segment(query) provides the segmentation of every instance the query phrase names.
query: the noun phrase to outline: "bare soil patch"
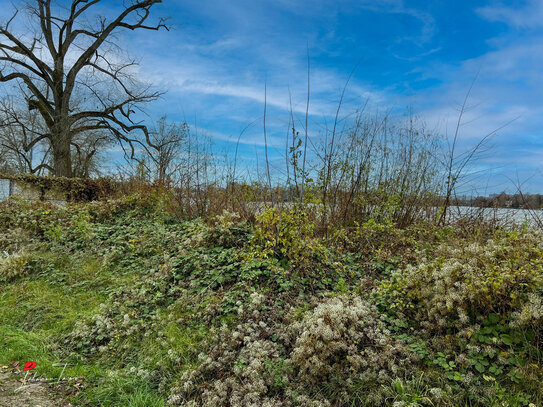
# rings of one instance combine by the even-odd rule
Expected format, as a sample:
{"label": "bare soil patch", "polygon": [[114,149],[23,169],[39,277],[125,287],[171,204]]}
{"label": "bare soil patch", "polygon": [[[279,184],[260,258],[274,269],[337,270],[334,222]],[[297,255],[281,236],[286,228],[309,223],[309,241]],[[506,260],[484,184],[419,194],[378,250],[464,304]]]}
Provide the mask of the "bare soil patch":
{"label": "bare soil patch", "polygon": [[33,407],[71,407],[70,403],[61,400],[55,395],[53,390],[47,385],[43,383],[28,383],[23,387],[22,378],[18,378],[10,372],[0,371],[0,407],[12,407],[16,406]]}

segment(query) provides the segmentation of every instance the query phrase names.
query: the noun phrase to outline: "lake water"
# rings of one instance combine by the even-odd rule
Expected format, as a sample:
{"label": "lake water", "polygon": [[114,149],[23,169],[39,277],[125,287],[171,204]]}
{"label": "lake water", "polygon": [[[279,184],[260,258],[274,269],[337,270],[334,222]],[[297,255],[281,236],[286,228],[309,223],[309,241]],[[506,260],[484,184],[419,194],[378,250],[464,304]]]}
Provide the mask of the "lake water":
{"label": "lake water", "polygon": [[543,227],[543,210],[534,210],[507,208],[480,208],[464,206],[453,206],[449,208],[448,221],[457,221],[460,218],[475,218],[484,219],[490,221],[495,221],[504,226],[520,225],[526,223],[533,227]]}

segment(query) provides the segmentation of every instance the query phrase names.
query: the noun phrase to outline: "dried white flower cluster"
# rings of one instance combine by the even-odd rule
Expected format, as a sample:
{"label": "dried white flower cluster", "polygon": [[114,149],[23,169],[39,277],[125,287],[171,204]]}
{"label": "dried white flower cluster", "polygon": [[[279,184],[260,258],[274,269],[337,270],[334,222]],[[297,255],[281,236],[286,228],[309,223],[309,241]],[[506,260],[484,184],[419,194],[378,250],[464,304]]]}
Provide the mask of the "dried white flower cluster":
{"label": "dried white flower cluster", "polygon": [[[368,390],[378,388],[383,384],[389,383],[396,376],[405,374],[418,357],[404,347],[402,342],[396,340],[386,328],[373,305],[357,297],[336,297],[328,300],[318,306],[300,322],[293,324],[291,330],[299,335],[291,354],[291,363],[298,373],[296,379],[299,383],[316,386],[319,382],[333,380],[344,380],[347,384],[355,382],[368,384]],[[379,403],[379,392],[368,391],[367,397],[374,397],[374,403]],[[344,390],[343,398],[349,398],[348,385]]]}
{"label": "dried white flower cluster", "polygon": [[[96,353],[96,352],[103,353],[110,351],[126,350],[130,348],[130,342],[120,340],[133,334],[147,336],[152,331],[156,324],[156,317],[152,315],[147,316],[145,322],[142,322],[141,316],[136,316],[133,310],[128,307],[121,299],[99,304],[100,312],[93,315],[89,319],[77,321],[75,327],[66,340],[66,345],[74,350],[73,355],[79,357]],[[161,338],[156,339],[160,342]]]}
{"label": "dried white flower cluster", "polygon": [[383,401],[381,384],[388,383],[392,378],[406,373],[417,357],[389,334],[373,307],[359,298],[332,298],[319,305],[299,322],[291,322],[288,316],[294,313],[287,309],[284,318],[279,317],[277,312],[265,312],[271,301],[260,294],[253,294],[249,306],[240,309],[239,315],[242,321],[232,329],[223,327],[215,332],[207,353],[200,355],[201,364],[196,368],[185,372],[169,398],[169,405],[213,407],[229,406],[242,407],[271,406],[288,407],[300,406],[315,407],[331,406],[330,402],[320,392],[322,383],[332,379],[339,383],[340,397],[349,397],[349,386],[365,384],[367,388],[367,396],[377,404]]}
{"label": "dried white flower cluster", "polygon": [[9,280],[23,275],[25,271],[25,267],[29,260],[29,256],[27,253],[20,251],[10,254],[6,252],[0,252],[0,281],[5,280]]}
{"label": "dried white flower cluster", "polygon": [[[266,299],[261,295],[252,293],[250,302],[246,308],[240,308],[239,313],[242,321],[231,330],[224,326],[216,331],[210,342],[210,349],[207,355],[200,354],[201,364],[196,369],[185,372],[176,388],[172,389],[172,394],[168,401],[172,405],[217,407],[224,406],[246,407],[269,406],[280,406],[279,401],[267,395],[269,389],[273,384],[273,379],[266,371],[265,361],[280,359],[280,344],[271,340],[276,329],[272,320],[273,315],[262,311],[263,303]],[[213,384],[201,389],[201,385],[204,380]]]}
{"label": "dried white flower cluster", "polygon": [[19,252],[21,248],[30,244],[32,240],[32,234],[27,230],[13,226],[6,230],[0,231],[0,258],[5,257],[10,253]]}
{"label": "dried white flower cluster", "polygon": [[543,293],[530,293],[528,296],[527,302],[524,303],[520,312],[513,313],[514,323],[517,326],[525,326],[529,325],[538,326],[540,330],[543,330]]}
{"label": "dried white flower cluster", "polygon": [[181,242],[182,246],[189,247],[197,247],[202,245],[205,241],[205,233],[208,228],[206,224],[200,220],[189,223],[183,234],[183,238]]}
{"label": "dried white flower cluster", "polygon": [[221,226],[227,228],[231,226],[237,222],[241,219],[241,217],[238,213],[232,212],[229,211],[225,209],[221,215],[217,215],[214,220],[215,227],[216,226]]}
{"label": "dried white flower cluster", "polygon": [[445,244],[438,249],[440,256],[430,261],[424,261],[417,266],[408,266],[398,279],[403,290],[418,301],[417,311],[424,327],[429,330],[442,329],[452,325],[461,330],[470,326],[469,314],[485,315],[491,312],[518,311],[519,301],[530,299],[519,315],[519,321],[538,317],[540,307],[537,298],[542,296],[534,294],[534,290],[543,285],[543,267],[542,244],[537,234],[528,234],[494,240],[490,239],[481,244],[473,243],[463,248]]}

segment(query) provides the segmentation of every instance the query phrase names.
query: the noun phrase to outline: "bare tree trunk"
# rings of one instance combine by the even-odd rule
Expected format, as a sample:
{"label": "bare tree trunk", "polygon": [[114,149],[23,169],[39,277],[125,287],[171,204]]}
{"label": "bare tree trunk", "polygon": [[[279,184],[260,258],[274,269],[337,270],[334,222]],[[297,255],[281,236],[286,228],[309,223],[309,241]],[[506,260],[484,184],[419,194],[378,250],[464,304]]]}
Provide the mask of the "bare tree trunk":
{"label": "bare tree trunk", "polygon": [[52,148],[54,175],[56,176],[69,177],[73,177],[72,167],[71,152],[70,135],[65,132],[60,131],[61,134],[56,137],[52,137]]}

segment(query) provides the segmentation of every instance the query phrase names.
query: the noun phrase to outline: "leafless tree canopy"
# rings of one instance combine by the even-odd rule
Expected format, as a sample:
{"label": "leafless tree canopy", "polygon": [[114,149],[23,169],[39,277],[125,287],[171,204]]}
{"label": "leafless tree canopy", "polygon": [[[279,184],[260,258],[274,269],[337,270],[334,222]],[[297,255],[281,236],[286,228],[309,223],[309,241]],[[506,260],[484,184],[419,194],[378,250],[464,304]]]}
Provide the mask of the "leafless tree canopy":
{"label": "leafless tree canopy", "polygon": [[[153,146],[146,127],[133,117],[141,104],[157,99],[160,93],[137,81],[134,74],[135,61],[118,57],[123,53],[114,42],[117,32],[137,29],[156,30],[167,28],[163,18],[154,23],[149,22],[151,8],[162,0],[140,0],[125,1],[119,14],[110,19],[103,16],[93,17],[94,10],[101,0],[73,0],[69,3],[46,0],[32,0],[24,7],[16,10],[10,19],[0,24],[0,82],[13,84],[19,90],[28,111],[38,113],[41,122],[40,126],[30,126],[21,118],[20,111],[11,106],[3,106],[1,123],[4,127],[15,126],[25,138],[18,146],[19,153],[27,154],[40,143],[47,145],[52,158],[38,164],[55,175],[68,177],[89,172],[84,159],[92,158],[98,150],[99,145],[109,138],[119,142],[126,154],[134,155],[134,145],[144,139],[147,144]],[[17,25],[21,14],[26,14],[35,30],[30,35],[22,34]],[[77,164],[71,163],[75,156]]]}
{"label": "leafless tree canopy", "polygon": [[180,160],[184,150],[188,151],[187,144],[189,141],[189,126],[185,123],[170,123],[164,115],[157,122],[155,127],[149,132],[151,141],[155,148],[149,150],[146,155],[149,159],[154,177],[163,183],[168,182],[172,177],[184,164],[184,160]]}
{"label": "leafless tree canopy", "polygon": [[41,175],[44,169],[48,166],[47,162],[50,160],[51,150],[50,146],[45,140],[41,140],[39,136],[47,131],[44,127],[38,112],[34,110],[30,111],[27,109],[16,109],[14,97],[6,97],[0,101],[0,113],[2,121],[2,127],[0,137],[0,148],[5,163],[5,167],[15,172]]}

